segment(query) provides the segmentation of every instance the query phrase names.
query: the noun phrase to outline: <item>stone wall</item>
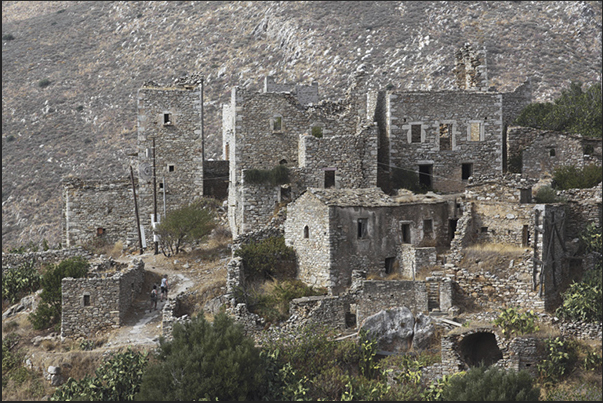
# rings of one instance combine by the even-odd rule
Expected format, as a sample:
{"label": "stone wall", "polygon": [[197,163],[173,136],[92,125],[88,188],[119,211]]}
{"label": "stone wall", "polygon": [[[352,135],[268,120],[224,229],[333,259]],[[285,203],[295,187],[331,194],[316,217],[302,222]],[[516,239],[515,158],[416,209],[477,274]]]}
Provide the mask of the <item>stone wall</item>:
{"label": "stone wall", "polygon": [[553,175],[555,169],[564,166],[575,166],[581,169],[584,165],[584,154],[581,137],[557,132],[541,132],[534,140],[523,152],[522,157],[522,174],[527,177],[540,179],[546,173]]}
{"label": "stone wall", "polygon": [[[390,144],[389,156],[391,165],[419,173],[419,165],[431,166],[431,179],[433,188],[443,192],[458,192],[464,189],[466,181],[463,177],[463,164],[471,164],[469,171],[474,174],[493,173],[501,173],[503,168],[502,148],[503,144],[503,118],[502,95],[497,93],[454,91],[438,91],[422,92],[395,92],[386,97],[387,110],[386,129]],[[448,125],[448,148],[442,143],[439,125]],[[414,126],[419,128],[413,140]]]}
{"label": "stone wall", "polygon": [[204,162],[203,178],[204,184],[203,190],[206,197],[212,197],[221,200],[227,199],[228,193],[229,162],[226,160],[213,160]]}
{"label": "stone wall", "polygon": [[[183,85],[172,87],[161,87],[145,86],[138,91],[138,163],[139,195],[138,204],[141,224],[145,229],[147,243],[152,242],[151,214],[154,210],[153,169],[153,139],[155,139],[155,164],[157,204],[157,213],[163,217],[163,200],[168,212],[183,206],[203,196],[203,146],[201,122],[201,87],[196,85]],[[165,180],[165,189],[161,188]]]}
{"label": "stone wall", "polygon": [[264,82],[264,93],[271,93],[286,92],[295,95],[298,101],[302,105],[306,105],[318,103],[319,99],[318,90],[318,82],[312,82],[312,85],[308,86],[296,84],[276,83],[275,79],[270,76],[266,76]]}
{"label": "stone wall", "polygon": [[360,290],[357,302],[357,311],[356,315],[357,323],[360,325],[364,319],[382,310],[388,309],[393,307],[406,306],[415,314],[420,312],[424,313],[428,313],[428,303],[426,282],[422,281],[393,281],[367,280],[362,282],[362,289]]}
{"label": "stone wall", "polygon": [[349,311],[349,302],[346,310],[346,299],[335,296],[313,296],[311,297],[305,297],[292,300],[289,307],[290,317],[287,323],[289,328],[300,328],[315,325],[341,331],[346,329],[346,315]]}
{"label": "stone wall", "polygon": [[[81,245],[92,240],[96,237],[101,236],[109,243],[121,241],[127,246],[132,245],[138,242],[135,209],[131,182],[129,178],[115,181],[95,180],[86,180],[75,177],[65,177],[63,181],[63,198],[64,206],[62,222],[64,241],[67,247]],[[135,185],[138,182],[135,177]]]}
{"label": "stone wall", "polygon": [[558,192],[558,196],[568,201],[566,204],[567,220],[566,229],[567,231],[567,238],[571,240],[580,237],[584,232],[587,226],[591,223],[601,227],[603,219],[602,206],[602,183],[590,189],[571,189]]}
{"label": "stone wall", "polygon": [[407,278],[414,280],[417,272],[422,268],[436,265],[436,258],[437,256],[435,247],[416,247],[410,244],[402,244],[400,254],[400,273]]}
{"label": "stone wall", "polygon": [[488,89],[487,65],[486,58],[486,50],[475,50],[472,45],[467,43],[455,52],[455,57],[456,61],[455,68],[456,84],[459,89],[485,91]]}
{"label": "stone wall", "polygon": [[61,337],[87,337],[99,331],[119,327],[124,319],[135,297],[141,292],[144,279],[144,261],[134,259],[126,271],[108,274],[96,273],[96,277],[80,278],[63,278],[62,283],[62,304]]}
{"label": "stone wall", "polygon": [[6,253],[2,252],[2,269],[3,271],[8,268],[16,268],[22,265],[33,261],[35,267],[38,267],[46,265],[57,264],[65,260],[76,256],[80,256],[87,260],[93,256],[90,253],[81,247],[54,250],[50,250],[38,252],[14,253]]}

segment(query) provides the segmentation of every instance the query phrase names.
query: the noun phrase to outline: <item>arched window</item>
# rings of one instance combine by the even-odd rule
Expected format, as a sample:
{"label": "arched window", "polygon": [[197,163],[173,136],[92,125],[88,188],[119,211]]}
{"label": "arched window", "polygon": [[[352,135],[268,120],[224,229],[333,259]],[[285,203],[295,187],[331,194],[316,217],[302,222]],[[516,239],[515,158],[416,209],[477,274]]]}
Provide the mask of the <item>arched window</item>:
{"label": "arched window", "polygon": [[304,231],[304,238],[308,239],[309,237],[309,227],[306,225],[304,228],[303,233]]}

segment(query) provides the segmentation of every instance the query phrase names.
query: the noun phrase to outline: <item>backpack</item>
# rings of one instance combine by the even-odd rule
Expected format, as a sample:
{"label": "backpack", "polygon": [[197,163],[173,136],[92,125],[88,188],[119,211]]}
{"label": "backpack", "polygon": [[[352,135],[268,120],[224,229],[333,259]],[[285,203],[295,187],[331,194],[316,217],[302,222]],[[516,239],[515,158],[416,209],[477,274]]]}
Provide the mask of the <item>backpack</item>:
{"label": "backpack", "polygon": [[157,299],[157,294],[156,289],[153,289],[151,292],[151,300],[154,301]]}

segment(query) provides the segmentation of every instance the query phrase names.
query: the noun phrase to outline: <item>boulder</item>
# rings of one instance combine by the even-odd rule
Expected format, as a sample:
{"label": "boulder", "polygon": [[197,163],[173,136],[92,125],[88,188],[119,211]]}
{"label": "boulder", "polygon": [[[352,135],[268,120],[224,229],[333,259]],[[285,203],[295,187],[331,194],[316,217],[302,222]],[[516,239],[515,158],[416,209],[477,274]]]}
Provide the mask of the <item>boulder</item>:
{"label": "boulder", "polygon": [[414,327],[415,321],[411,311],[406,307],[398,307],[385,310],[383,310],[374,315],[367,317],[361,325],[359,331],[365,331],[371,336],[376,337],[379,349],[391,352],[405,352],[411,349],[414,332]]}
{"label": "boulder", "polygon": [[432,322],[430,317],[419,312],[415,318],[414,329],[414,334],[412,344],[413,348],[417,350],[422,350],[428,347],[430,343],[432,337],[435,332],[435,327]]}

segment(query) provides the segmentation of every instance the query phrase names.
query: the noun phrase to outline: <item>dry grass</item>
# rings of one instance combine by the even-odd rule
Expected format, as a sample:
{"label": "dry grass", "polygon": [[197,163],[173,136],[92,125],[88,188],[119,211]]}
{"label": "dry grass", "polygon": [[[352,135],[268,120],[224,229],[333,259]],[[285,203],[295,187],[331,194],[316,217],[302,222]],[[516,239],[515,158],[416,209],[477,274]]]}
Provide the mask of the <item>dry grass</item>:
{"label": "dry grass", "polygon": [[525,252],[528,248],[524,247],[520,247],[515,245],[503,243],[479,243],[465,248],[466,251],[483,252],[491,253],[508,254],[515,254],[519,255]]}

